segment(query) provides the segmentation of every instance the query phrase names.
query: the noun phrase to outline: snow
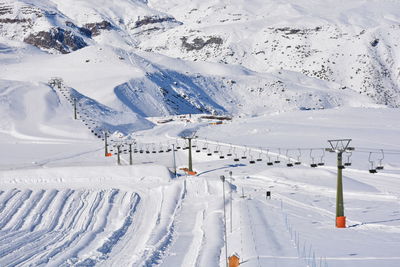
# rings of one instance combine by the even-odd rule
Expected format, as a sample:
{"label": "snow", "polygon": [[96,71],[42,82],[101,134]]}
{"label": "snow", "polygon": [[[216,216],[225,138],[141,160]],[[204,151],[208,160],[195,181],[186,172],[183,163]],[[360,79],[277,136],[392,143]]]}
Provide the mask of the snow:
{"label": "snow", "polygon": [[[225,266],[225,248],[229,256],[237,252],[242,266],[398,266],[400,242],[400,142],[398,72],[398,3],[394,1],[276,1],[173,1],[154,0],[118,1],[71,0],[15,1],[3,0],[0,7],[12,6],[12,12],[3,14],[1,18],[31,18],[32,27],[1,23],[0,32],[0,266]],[[49,53],[21,42],[27,34],[55,27],[67,28],[66,21],[79,25],[109,21],[113,27],[92,38],[87,37],[88,46],[68,54]],[[337,155],[324,150],[329,146],[328,139],[350,138],[355,151],[343,153],[343,161],[352,164],[343,170],[344,203],[347,228],[335,228]],[[193,142],[193,166],[196,176],[187,176],[182,168],[188,167],[188,152],[181,134],[189,132],[197,136]],[[134,152],[131,166],[128,145],[121,145],[121,165],[117,165],[116,146],[131,142]],[[211,114],[233,117],[218,124],[201,116]],[[196,38],[213,41],[198,50],[193,48]],[[146,16],[162,20],[137,27]],[[113,156],[105,157],[104,132],[108,132],[108,152]],[[224,206],[226,213],[227,248],[224,235]],[[224,203],[221,175],[226,177]],[[384,167],[374,175],[368,170],[378,166]],[[74,119],[74,98],[77,105],[77,119]],[[290,168],[285,164],[296,161],[301,162]],[[310,163],[325,163],[315,168],[310,168]],[[26,5],[36,7],[27,13]],[[272,198],[266,199],[266,191],[270,191]],[[187,47],[183,46],[182,37],[186,37]],[[378,45],[370,45],[378,38]],[[282,163],[266,164],[278,160]]]}

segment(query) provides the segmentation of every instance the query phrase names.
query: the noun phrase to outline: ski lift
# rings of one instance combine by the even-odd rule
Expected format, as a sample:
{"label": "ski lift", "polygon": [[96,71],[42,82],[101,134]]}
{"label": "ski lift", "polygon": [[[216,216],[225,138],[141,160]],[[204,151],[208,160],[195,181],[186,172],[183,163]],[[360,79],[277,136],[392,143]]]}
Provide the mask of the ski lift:
{"label": "ski lift", "polygon": [[320,158],[320,163],[319,161],[318,166],[324,166],[325,164],[324,159],[325,155],[325,151],[326,150],[322,149],[322,154]]}
{"label": "ski lift", "polygon": [[311,148],[310,153],[311,162],[310,167],[315,168],[319,165],[317,164],[316,164],[313,156],[312,153],[313,150]]}
{"label": "ski lift", "polygon": [[224,159],[225,158],[223,154],[222,153],[221,151],[219,158],[222,159]]}
{"label": "ski lift", "polygon": [[232,145],[230,145],[230,148],[227,154],[228,157],[232,156]]}
{"label": "ski lift", "polygon": [[280,158],[281,150],[279,147],[278,152],[279,150],[276,160],[275,159],[274,163],[279,164],[280,162]]}
{"label": "ski lift", "polygon": [[212,154],[210,150],[208,150],[207,156],[212,156]]}
{"label": "ski lift", "polygon": [[236,153],[235,154],[234,161],[237,162],[240,160]]}
{"label": "ski lift", "polygon": [[293,164],[297,165],[300,165],[301,163],[300,159],[301,157],[301,150],[299,147],[298,152],[299,152],[297,156],[297,161]]}
{"label": "ski lift", "polygon": [[381,155],[382,155],[380,159],[379,157],[379,165],[375,168],[378,170],[383,170],[384,168],[383,164],[382,163],[382,162],[384,158],[384,152],[382,148],[381,150]]}
{"label": "ski lift", "polygon": [[203,145],[202,150],[207,150],[208,148],[208,144],[205,142]]}
{"label": "ski lift", "polygon": [[251,164],[255,164],[256,161],[252,158],[254,157],[250,155],[250,159],[249,163]]}
{"label": "ski lift", "polygon": [[290,155],[289,157],[288,154],[289,150],[287,148],[286,155],[288,161],[286,165],[288,167],[293,167],[294,166],[292,162],[291,161]]}
{"label": "ski lift", "polygon": [[346,152],[347,156],[347,159],[345,163],[344,162],[344,166],[351,166],[352,164],[350,160],[350,158],[352,154],[352,152]]}
{"label": "ski lift", "polygon": [[214,154],[218,154],[219,152],[219,146],[217,145],[214,151]]}
{"label": "ski lift", "polygon": [[260,148],[260,151],[257,159],[255,160],[259,162],[262,161],[262,148]]}
{"label": "ski lift", "polygon": [[374,161],[372,160],[371,159],[372,152],[370,152],[368,160],[371,165],[370,170],[369,168],[369,173],[377,173],[376,167],[375,169],[374,167]]}
{"label": "ski lift", "polygon": [[267,164],[268,166],[272,166],[273,165],[273,161],[271,160],[271,156],[269,154],[269,149],[267,149],[267,156],[268,160]]}
{"label": "ski lift", "polygon": [[176,149],[181,149],[181,146],[180,146],[178,141],[176,141]]}
{"label": "ski lift", "polygon": [[247,148],[245,145],[245,149],[241,158],[244,159],[248,158],[247,157],[246,154]]}

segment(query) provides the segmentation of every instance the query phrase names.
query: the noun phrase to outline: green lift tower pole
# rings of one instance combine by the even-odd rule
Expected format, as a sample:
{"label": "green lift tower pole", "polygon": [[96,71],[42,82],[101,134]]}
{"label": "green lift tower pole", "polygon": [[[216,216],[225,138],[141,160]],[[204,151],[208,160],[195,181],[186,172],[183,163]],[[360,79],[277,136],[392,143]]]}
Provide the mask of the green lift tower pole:
{"label": "green lift tower pole", "polygon": [[77,120],[77,99],[75,98],[73,98],[73,103],[74,115],[74,119]]}
{"label": "green lift tower pole", "polygon": [[344,167],[342,160],[343,152],[353,151],[355,149],[349,146],[351,139],[339,139],[335,140],[328,140],[328,141],[332,148],[327,148],[326,150],[337,154],[337,183],[336,206],[336,227],[341,228],[345,228],[345,221],[346,219],[344,215],[344,209],[343,190],[342,171]]}
{"label": "green lift tower pole", "polygon": [[186,140],[188,140],[188,151],[189,149],[188,156],[188,172],[194,172],[193,170],[192,153],[192,139],[194,139],[198,137],[193,133],[189,136],[183,136],[182,138]]}
{"label": "green lift tower pole", "polygon": [[344,152],[338,152],[337,155],[337,186],[336,205],[336,217],[339,217],[344,216],[344,212],[343,195],[343,191],[342,172],[343,168],[342,167],[342,153]]}
{"label": "green lift tower pole", "polygon": [[107,141],[108,135],[108,131],[103,131],[104,137],[105,154],[106,157],[108,154],[108,142],[107,144],[108,139]]}
{"label": "green lift tower pole", "polygon": [[192,138],[188,138],[189,153],[188,166],[188,170],[191,172],[193,172],[192,161]]}

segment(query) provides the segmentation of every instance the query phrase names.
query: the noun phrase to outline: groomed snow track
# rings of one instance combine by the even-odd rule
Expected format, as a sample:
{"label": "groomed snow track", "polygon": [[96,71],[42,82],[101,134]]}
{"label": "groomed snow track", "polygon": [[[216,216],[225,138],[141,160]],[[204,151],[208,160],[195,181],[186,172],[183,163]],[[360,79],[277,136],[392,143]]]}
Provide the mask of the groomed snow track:
{"label": "groomed snow track", "polygon": [[50,261],[53,266],[73,265],[78,266],[92,266],[106,259],[116,243],[122,239],[133,222],[134,214],[141,198],[134,192],[124,192],[117,189],[105,190],[74,190],[70,189],[58,190],[25,190],[11,189],[3,192],[0,196],[0,266],[22,266],[27,265],[40,266],[47,265]]}

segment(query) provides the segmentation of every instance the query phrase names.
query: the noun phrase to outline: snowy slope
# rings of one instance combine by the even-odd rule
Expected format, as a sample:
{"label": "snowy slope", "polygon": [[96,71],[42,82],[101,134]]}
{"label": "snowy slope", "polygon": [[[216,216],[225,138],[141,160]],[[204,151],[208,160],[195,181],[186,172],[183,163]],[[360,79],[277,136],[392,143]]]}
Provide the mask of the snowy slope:
{"label": "snowy slope", "polygon": [[[312,1],[302,0],[220,0],[0,0],[0,266],[225,266],[225,248],[229,256],[238,252],[243,266],[372,266],[397,267],[399,262],[400,135],[399,118],[400,91],[399,86],[399,2],[387,0]],[[347,165],[343,171],[344,200],[347,229],[335,229],[336,181],[336,155],[325,151],[327,139],[351,138],[355,151],[343,154]],[[187,176],[182,169],[188,167],[187,143],[180,136],[186,132],[196,132],[198,139],[192,142],[195,177]],[[211,114],[233,117],[221,123],[202,117]],[[227,213],[227,246],[225,246],[224,209]],[[117,150],[121,151],[120,166],[116,166]],[[110,133],[105,151],[105,130]],[[272,191],[272,199],[266,199],[266,190]],[[219,180],[222,174],[228,179],[224,184]],[[299,162],[291,168],[286,164]],[[77,112],[74,120],[74,100]],[[223,203],[223,184],[226,198]]]}
{"label": "snowy slope", "polygon": [[160,53],[170,57],[187,59],[191,61],[202,60],[227,64],[239,64],[257,72],[271,72],[285,70],[301,73],[322,80],[334,82],[339,87],[366,96],[376,103],[388,105],[394,107],[399,103],[399,86],[398,82],[399,62],[397,50],[398,42],[398,16],[399,4],[393,1],[366,1],[356,0],[339,2],[335,1],[273,1],[218,1],[188,1],[183,3],[172,1],[107,1],[100,4],[96,1],[6,1],[1,4],[0,36],[13,40],[25,41],[47,51],[66,53],[91,45],[107,44],[125,49],[132,49]]}

